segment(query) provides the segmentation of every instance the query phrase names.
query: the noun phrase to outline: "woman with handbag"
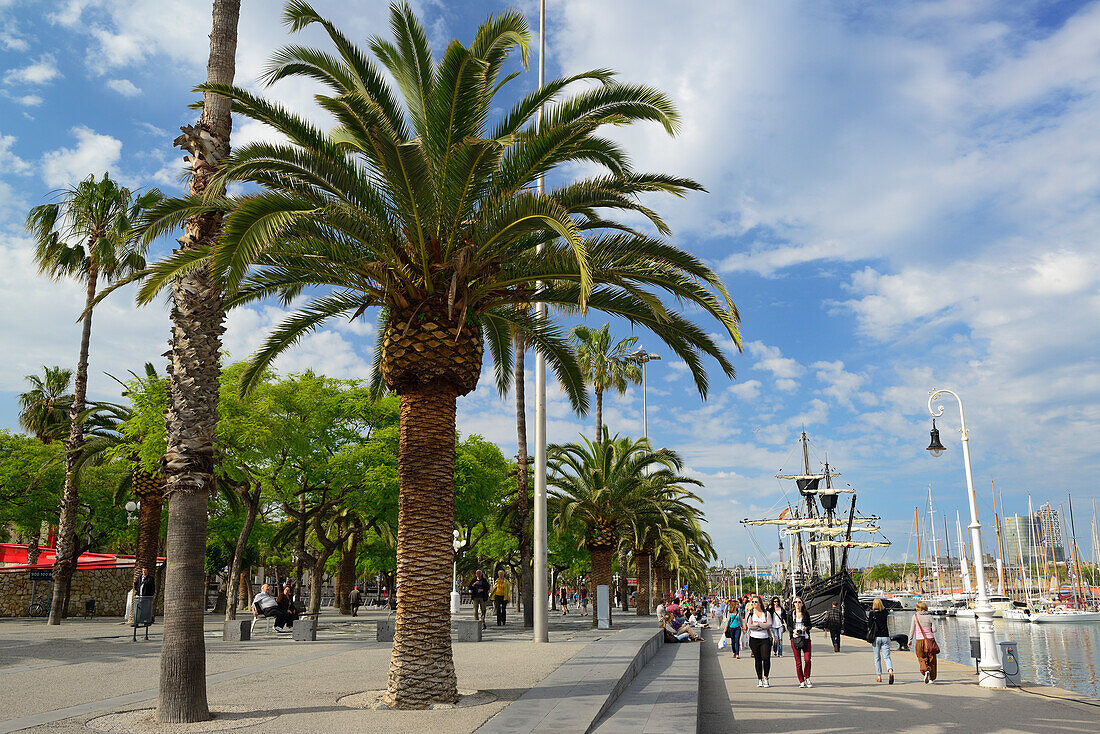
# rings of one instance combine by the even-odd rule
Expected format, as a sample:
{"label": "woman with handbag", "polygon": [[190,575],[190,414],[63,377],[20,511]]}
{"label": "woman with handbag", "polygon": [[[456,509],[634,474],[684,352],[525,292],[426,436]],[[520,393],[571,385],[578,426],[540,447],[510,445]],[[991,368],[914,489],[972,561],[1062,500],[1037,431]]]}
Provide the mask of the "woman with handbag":
{"label": "woman with handbag", "polygon": [[868,616],[868,639],[872,643],[877,682],[882,682],[882,665],[884,661],[888,671],[888,684],[894,684],[894,674],[891,657],[890,638],[887,620],[888,614],[881,598],[874,598],[872,609]]}
{"label": "woman with handbag", "polygon": [[813,686],[810,680],[811,668],[811,651],[812,647],[810,638],[811,620],[808,610],[801,598],[796,597],[793,602],[793,606],[789,621],[789,625],[792,651],[794,656],[796,672],[800,688],[812,688]]}
{"label": "woman with handbag", "polygon": [[935,639],[933,618],[928,613],[928,608],[924,600],[916,603],[916,612],[912,619],[910,630],[910,639],[914,641],[913,646],[917,658],[920,664],[920,671],[923,675],[925,684],[933,683],[937,676],[937,655],[941,652]]}
{"label": "woman with handbag", "polygon": [[728,614],[725,634],[730,640],[730,648],[735,659],[739,659],[740,642],[742,627],[740,609],[737,604],[733,604]]}
{"label": "woman with handbag", "polygon": [[772,629],[772,614],[760,596],[753,596],[752,601],[752,607],[746,614],[745,619],[749,637],[749,646],[754,658],[755,667],[758,678],[758,687],[770,687],[768,679],[771,667]]}

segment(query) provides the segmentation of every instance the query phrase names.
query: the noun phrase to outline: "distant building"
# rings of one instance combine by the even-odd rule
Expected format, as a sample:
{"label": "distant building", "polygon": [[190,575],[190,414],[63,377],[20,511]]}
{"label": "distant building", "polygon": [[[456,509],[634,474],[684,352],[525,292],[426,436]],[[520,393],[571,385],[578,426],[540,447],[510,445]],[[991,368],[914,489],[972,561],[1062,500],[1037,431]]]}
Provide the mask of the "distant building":
{"label": "distant building", "polygon": [[1065,563],[1066,556],[1062,541],[1062,527],[1059,512],[1046,503],[1029,517],[1016,516],[1003,518],[1003,539],[1006,566],[1018,567],[1022,556],[1025,565],[1040,565],[1045,562]]}

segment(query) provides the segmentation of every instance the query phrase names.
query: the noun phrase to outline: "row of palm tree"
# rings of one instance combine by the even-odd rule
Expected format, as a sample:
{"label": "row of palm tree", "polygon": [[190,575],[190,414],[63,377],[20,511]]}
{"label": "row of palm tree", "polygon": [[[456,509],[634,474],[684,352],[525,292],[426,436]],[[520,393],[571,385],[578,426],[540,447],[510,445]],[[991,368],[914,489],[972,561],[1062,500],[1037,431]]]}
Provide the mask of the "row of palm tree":
{"label": "row of palm tree", "polygon": [[[263,96],[232,85],[240,0],[214,0],[210,58],[200,120],[175,141],[190,152],[189,196],[149,202],[133,252],[181,226],[185,230],[173,255],[137,272],[143,305],[171,290],[172,344],[165,472],[169,502],[168,559],[158,719],[179,723],[208,719],[201,603],[221,336],[225,310],[271,298],[297,309],[270,334],[241,381],[245,392],[280,354],[333,318],[378,318],[374,389],[400,396],[399,513],[397,540],[397,618],[385,703],[403,709],[457,701],[457,684],[448,633],[456,400],[476,388],[486,350],[493,361],[496,387],[505,394],[514,376],[516,339],[545,358],[577,411],[588,409],[583,366],[557,322],[530,312],[531,303],[569,312],[601,311],[651,331],[688,366],[701,397],[707,394],[706,356],[729,378],[734,369],[712,335],[666,303],[666,299],[717,322],[723,335],[740,344],[739,317],[725,286],[708,265],[664,239],[670,231],[658,213],[638,200],[645,193],[685,194],[703,188],[689,178],[634,171],[623,147],[603,134],[608,127],[653,121],[675,135],[680,117],[666,94],[644,85],[620,83],[603,68],[552,81],[506,105],[500,94],[521,72],[503,73],[514,52],[525,68],[531,37],[524,15],[512,10],[487,18],[467,46],[453,40],[437,60],[420,21],[406,3],[391,6],[391,39],[373,36],[364,50],[302,0],[288,1],[283,20],[295,32],[319,26],[331,50],[289,46],[275,52],[264,82],[303,77],[322,84],[315,100],[336,122],[328,132]],[[687,532],[693,513],[681,517],[648,495],[663,481],[669,499],[690,500],[674,454],[622,446],[611,438],[597,465],[654,469],[628,482],[597,482],[642,517],[660,517],[663,533],[633,531],[596,515],[591,550],[601,569],[618,543],[635,536],[639,555],[689,567],[701,536]],[[84,411],[88,335],[98,276],[116,277],[115,262],[90,255],[76,272],[87,274],[88,304],[71,416]],[[279,142],[255,142],[230,152],[230,111],[279,132]],[[537,192],[535,180],[578,162],[595,165],[602,173]],[[618,213],[641,214],[658,233],[653,236],[614,218]],[[555,481],[565,482],[573,467],[565,450],[556,459]],[[59,216],[44,216],[36,230],[49,243]],[[70,448],[74,458],[82,441],[80,420],[71,420]],[[578,500],[562,499],[562,516],[583,516]],[[106,238],[88,235],[88,253]]]}
{"label": "row of palm tree", "polygon": [[[622,559],[628,551],[634,557],[638,582],[637,615],[650,614],[650,567],[652,558],[665,573],[657,575],[662,583],[676,570],[686,579],[694,578],[715,556],[709,535],[702,529],[701,499],[687,487],[702,486],[699,481],[682,474],[683,460],[676,452],[668,449],[652,450],[648,440],[611,436],[605,427],[598,442],[582,437],[580,442],[549,447],[548,459],[551,511],[557,531],[564,532],[571,523],[580,523],[585,531],[578,535],[591,557],[591,584],[612,586],[612,559],[616,550],[624,550],[619,563],[620,575],[625,578],[629,567]],[[593,607],[593,625],[597,622]]]}

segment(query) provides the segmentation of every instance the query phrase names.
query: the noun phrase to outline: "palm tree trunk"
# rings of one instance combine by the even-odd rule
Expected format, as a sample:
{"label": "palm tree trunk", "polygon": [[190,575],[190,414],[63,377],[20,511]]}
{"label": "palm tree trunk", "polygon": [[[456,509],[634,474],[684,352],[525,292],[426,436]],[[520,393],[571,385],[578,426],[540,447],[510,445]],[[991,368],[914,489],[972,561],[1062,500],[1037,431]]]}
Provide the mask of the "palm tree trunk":
{"label": "palm tree trunk", "polygon": [[619,589],[621,601],[621,610],[625,613],[629,611],[628,590],[629,550],[624,546],[619,549],[618,559],[619,561]]}
{"label": "palm tree trunk", "polygon": [[138,536],[135,557],[135,581],[140,577],[141,569],[147,568],[155,574],[160,538],[160,529],[163,504],[163,479],[159,473],[146,472],[140,469],[134,469],[132,482],[139,505],[138,518]]}
{"label": "palm tree trunk", "polygon": [[[165,619],[160,671],[160,691],[157,714],[161,721],[199,721],[209,719],[206,691],[206,664],[203,619],[205,600],[198,587],[204,578],[205,545],[207,534],[207,493],[200,491],[177,491],[170,496],[169,508],[167,555],[168,560],[164,588]],[[194,545],[203,550],[196,553]]]}
{"label": "palm tree trunk", "polygon": [[76,473],[76,467],[84,441],[82,414],[85,408],[91,325],[91,308],[95,298],[98,273],[98,269],[94,262],[87,273],[86,312],[82,322],[81,342],[74,384],[74,396],[70,411],[70,431],[67,446],[64,485],[59,518],[51,606],[48,619],[48,625],[59,625],[62,616],[67,616],[67,603],[72,578],[77,560],[75,530],[79,501],[79,490]]}
{"label": "palm tree trunk", "polygon": [[595,443],[598,445],[602,443],[603,432],[602,409],[602,396],[603,392],[598,386],[595,390],[596,406],[596,411],[595,415],[596,419],[596,434]]}
{"label": "palm tree trunk", "polygon": [[[202,267],[183,276],[173,283],[172,326],[169,402],[166,418],[169,513],[169,535],[163,640],[157,717],[160,722],[183,723],[208,720],[210,716],[206,695],[203,586],[208,497],[213,485],[213,451],[224,313],[220,290],[208,267]],[[231,100],[207,92],[197,128],[185,128],[175,143],[191,152],[190,195],[206,195],[220,161],[230,153]],[[213,0],[207,83],[233,84],[240,0]],[[189,250],[212,245],[221,232],[221,214],[206,213],[187,220],[179,248]]]}
{"label": "palm tree trunk", "polygon": [[335,590],[337,603],[341,614],[350,615],[351,611],[350,594],[355,584],[356,570],[355,566],[357,546],[357,533],[352,532],[348,538],[344,541],[341,547],[341,554]]}
{"label": "palm tree trunk", "polygon": [[247,486],[243,492],[245,503],[245,518],[239,533],[230,565],[227,603],[225,613],[225,620],[235,620],[239,603],[239,585],[231,581],[239,577],[248,543],[257,516],[261,489],[259,485],[253,488]]}
{"label": "palm tree trunk", "polygon": [[435,703],[455,703],[458,698],[456,677],[451,648],[449,600],[454,519],[453,469],[454,465],[456,395],[452,388],[437,384],[400,391],[399,492],[396,585],[397,599],[396,622],[385,703],[396,708],[422,708]]}
{"label": "palm tree trunk", "polygon": [[634,554],[636,566],[636,572],[638,580],[638,588],[636,604],[636,616],[648,616],[650,613],[650,591],[649,587],[650,579],[650,556],[642,551],[636,550]]}
{"label": "palm tree trunk", "polygon": [[528,481],[528,452],[525,404],[525,343],[522,335],[517,334],[515,355],[515,383],[517,426],[517,493],[514,508],[514,534],[517,538],[520,561],[523,623],[525,628],[534,629],[533,589],[533,538],[527,527],[527,521],[529,512]]}
{"label": "palm tree trunk", "polygon": [[[601,585],[606,585],[610,592],[612,588],[612,561],[614,549],[610,546],[600,546],[590,548],[591,566],[591,582],[589,586],[590,600],[592,604],[592,623],[593,627],[597,626],[598,615],[597,588]],[[613,597],[609,606],[609,612],[613,605]]]}

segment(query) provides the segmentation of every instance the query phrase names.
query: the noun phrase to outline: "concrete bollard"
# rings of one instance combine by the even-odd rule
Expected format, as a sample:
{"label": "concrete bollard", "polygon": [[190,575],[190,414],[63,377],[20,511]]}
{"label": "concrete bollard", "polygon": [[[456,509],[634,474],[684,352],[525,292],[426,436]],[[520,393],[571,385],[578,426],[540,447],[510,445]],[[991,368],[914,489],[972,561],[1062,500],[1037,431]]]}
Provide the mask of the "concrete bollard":
{"label": "concrete bollard", "polygon": [[252,621],[251,619],[237,619],[235,620],[225,620],[223,624],[223,640],[229,642],[240,642],[250,640]]}
{"label": "concrete bollard", "polygon": [[377,622],[376,641],[381,642],[387,642],[392,643],[394,638],[395,624],[395,619],[382,619]]}
{"label": "concrete bollard", "polygon": [[455,630],[452,637],[452,641],[463,642],[480,642],[482,638],[482,623],[478,620],[468,620],[454,620]]}
{"label": "concrete bollard", "polygon": [[317,621],[315,618],[305,619],[301,618],[295,621],[292,630],[293,632],[292,636],[295,641],[316,641]]}

